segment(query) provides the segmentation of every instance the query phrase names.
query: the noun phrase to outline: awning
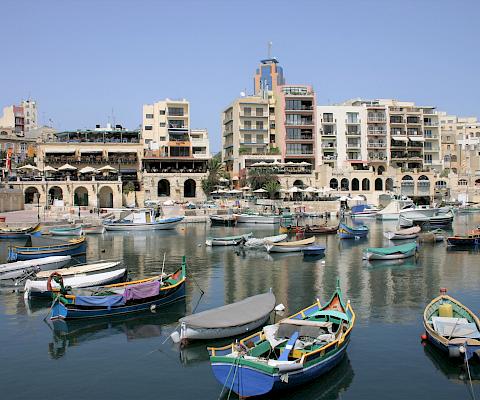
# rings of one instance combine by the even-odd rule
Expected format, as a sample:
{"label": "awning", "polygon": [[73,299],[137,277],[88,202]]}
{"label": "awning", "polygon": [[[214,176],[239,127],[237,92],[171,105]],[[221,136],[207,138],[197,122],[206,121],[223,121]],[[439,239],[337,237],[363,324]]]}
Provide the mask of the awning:
{"label": "awning", "polygon": [[108,150],[108,152],[109,154],[114,153],[132,153],[137,154],[137,150],[133,149],[117,149],[115,150]]}
{"label": "awning", "polygon": [[392,136],[392,139],[398,141],[403,141],[407,142],[408,140],[409,139],[405,136]]}
{"label": "awning", "polygon": [[424,142],[424,137],[420,136],[417,137],[409,136],[409,140],[416,142]]}
{"label": "awning", "polygon": [[88,153],[101,153],[104,151],[101,149],[81,149],[80,152],[81,154]]}
{"label": "awning", "polygon": [[53,154],[51,153],[58,154],[74,154],[75,152],[75,150],[67,149],[46,149],[45,152],[45,154]]}

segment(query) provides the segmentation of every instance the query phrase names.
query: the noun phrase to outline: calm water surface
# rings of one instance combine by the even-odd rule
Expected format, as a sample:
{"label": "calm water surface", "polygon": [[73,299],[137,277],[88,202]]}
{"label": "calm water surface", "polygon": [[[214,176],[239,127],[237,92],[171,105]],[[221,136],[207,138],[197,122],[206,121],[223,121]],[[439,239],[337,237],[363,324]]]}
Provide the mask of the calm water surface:
{"label": "calm water surface", "polygon": [[[415,399],[419,398],[452,399],[471,398],[462,368],[446,360],[433,349],[420,343],[422,311],[426,303],[436,296],[440,287],[448,287],[449,293],[480,313],[479,272],[479,253],[472,251],[447,251],[444,244],[422,245],[419,257],[399,264],[369,264],[361,260],[363,247],[387,245],[381,234],[386,227],[393,228],[395,224],[364,220],[372,230],[368,239],[340,242],[336,236],[318,237],[317,241],[327,245],[326,258],[319,260],[304,260],[301,255],[268,255],[262,252],[238,254],[230,247],[205,248],[204,242],[207,235],[223,236],[252,231],[258,237],[275,234],[271,227],[211,228],[202,224],[192,224],[170,232],[140,233],[112,233],[88,237],[87,260],[123,259],[133,279],[155,275],[161,270],[163,256],[166,252],[166,271],[172,271],[180,264],[182,255],[187,256],[189,274],[205,292],[203,297],[192,279],[188,280],[186,301],[156,312],[106,321],[81,321],[64,326],[64,331],[56,331],[43,320],[48,313],[49,303],[25,303],[22,294],[7,290],[0,293],[0,391],[2,399],[63,398],[82,399],[217,399],[222,389],[211,372],[205,347],[209,344],[225,344],[229,341],[195,344],[181,351],[167,339],[182,315],[232,302],[273,288],[279,303],[283,303],[289,313],[309,305],[317,298],[326,301],[334,289],[337,276],[346,297],[350,299],[358,317],[347,356],[339,367],[315,383],[274,397],[278,399]],[[480,223],[480,216],[461,216],[456,219],[454,229],[460,233]],[[475,395],[480,398],[480,366],[472,365]],[[3,242],[0,253],[4,263],[6,246]]]}

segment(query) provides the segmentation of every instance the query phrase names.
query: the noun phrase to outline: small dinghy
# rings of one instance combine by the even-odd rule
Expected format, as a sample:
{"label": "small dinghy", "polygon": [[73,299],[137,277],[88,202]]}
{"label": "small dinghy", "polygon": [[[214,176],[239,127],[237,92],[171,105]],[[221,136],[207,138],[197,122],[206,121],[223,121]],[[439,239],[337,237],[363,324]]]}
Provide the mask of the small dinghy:
{"label": "small dinghy", "polygon": [[244,334],[263,325],[267,322],[276,304],[276,298],[272,292],[262,294],[253,296],[237,302],[184,317],[179,320],[180,326],[180,332],[175,331],[171,334],[171,338],[175,342],[202,339],[217,339],[235,336]]}
{"label": "small dinghy", "polygon": [[477,247],[480,243],[480,229],[476,229],[471,231],[466,235],[460,235],[452,236],[447,238],[447,243],[449,246],[470,247]]}
{"label": "small dinghy", "polygon": [[[102,285],[120,281],[126,276],[126,268],[117,268],[121,262],[112,262],[102,261],[95,263],[82,265],[68,268],[58,269],[54,271],[46,271],[38,272],[32,279],[28,279],[25,284],[25,298],[40,297],[47,297],[51,296],[51,292],[47,289],[47,282],[50,275],[54,272],[64,278],[64,284],[73,288],[86,287]],[[52,281],[52,288],[58,291],[61,287]]]}
{"label": "small dinghy", "polygon": [[368,235],[369,229],[366,225],[351,227],[343,223],[339,224],[338,234],[341,240],[342,239],[354,239],[366,237]]}
{"label": "small dinghy", "polygon": [[211,237],[207,238],[206,242],[205,242],[207,246],[234,246],[239,244],[245,241],[250,238],[253,234],[254,233],[248,233],[248,234],[226,237],[219,237],[213,238]]}
{"label": "small dinghy", "polygon": [[306,246],[302,251],[305,257],[306,256],[316,256],[323,255],[325,252],[325,247],[316,245],[317,246]]}
{"label": "small dinghy", "polygon": [[247,239],[244,245],[247,248],[263,248],[266,242],[275,243],[281,242],[285,240],[289,236],[286,234],[283,234],[279,235],[261,238],[251,238]]}
{"label": "small dinghy", "polygon": [[28,260],[53,256],[58,256],[69,255],[73,256],[78,255],[85,254],[87,242],[85,237],[74,238],[67,240],[61,240],[56,238],[36,237],[31,234],[25,246],[11,246],[8,250],[8,261],[17,261]]}
{"label": "small dinghy", "polygon": [[446,232],[441,229],[434,229],[434,230],[426,232],[423,233],[419,235],[419,242],[424,243],[433,243],[444,242],[446,239]]}
{"label": "small dinghy", "polygon": [[105,226],[101,225],[87,224],[82,224],[82,229],[84,234],[101,234],[105,233],[106,229]]}
{"label": "small dinghy", "polygon": [[457,300],[451,297],[446,294],[446,289],[440,289],[441,294],[430,302],[426,307],[424,311],[423,321],[426,332],[426,336],[427,340],[451,357],[471,359],[475,354],[480,355],[480,320],[473,312]]}
{"label": "small dinghy", "polygon": [[316,238],[312,236],[313,237],[297,241],[286,242],[274,243],[266,242],[265,245],[266,250],[270,253],[273,252],[278,253],[301,252],[306,247],[314,243]]}
{"label": "small dinghy", "polygon": [[52,235],[55,236],[81,236],[83,232],[82,229],[82,225],[77,225],[79,226],[67,227],[58,227],[50,228],[48,232]]}
{"label": "small dinghy", "polygon": [[337,233],[338,229],[338,225],[333,226],[323,225],[307,225],[303,228],[303,232],[307,234],[319,235],[326,234],[333,234]]}
{"label": "small dinghy", "polygon": [[36,232],[40,231],[40,224],[35,225],[26,227],[0,227],[0,239],[23,239]]}
{"label": "small dinghy", "polygon": [[237,222],[237,217],[239,217],[235,214],[231,214],[221,215],[216,214],[210,216],[210,221],[212,226],[235,226]]}
{"label": "small dinghy", "polygon": [[421,231],[421,227],[417,226],[412,227],[395,231],[390,231],[384,232],[384,237],[390,240],[401,240],[412,239],[417,238],[420,231]]}
{"label": "small dinghy", "polygon": [[[227,346],[215,348],[208,348],[212,370],[216,378],[226,391],[233,391],[241,398],[288,390],[299,385],[315,380],[335,367],[344,359],[355,322],[355,315],[349,301],[345,302],[338,284],[337,288],[329,302],[322,307],[319,301],[276,324],[267,326],[260,331]],[[271,398],[281,397],[277,395]]]}
{"label": "small dinghy", "polygon": [[31,260],[14,262],[0,265],[0,284],[16,284],[41,271],[48,271],[62,268],[70,262],[72,256],[52,256],[49,257]]}
{"label": "small dinghy", "polygon": [[364,251],[363,258],[367,260],[386,260],[401,259],[410,257],[414,256],[417,250],[417,246],[416,242],[412,242],[401,245],[388,247],[384,248],[366,248]]}

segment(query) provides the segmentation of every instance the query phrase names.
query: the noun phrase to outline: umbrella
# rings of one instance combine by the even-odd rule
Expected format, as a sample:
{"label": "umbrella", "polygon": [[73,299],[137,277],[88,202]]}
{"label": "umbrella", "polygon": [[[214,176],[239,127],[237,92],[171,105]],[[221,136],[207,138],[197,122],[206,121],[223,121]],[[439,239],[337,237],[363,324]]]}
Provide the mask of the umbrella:
{"label": "umbrella", "polygon": [[98,171],[95,168],[88,166],[86,167],[85,167],[80,170],[79,169],[79,173],[84,174],[90,173],[94,173]]}
{"label": "umbrella", "polygon": [[220,180],[218,181],[223,182],[229,182],[229,179],[223,178],[224,177],[218,179]]}
{"label": "umbrella", "polygon": [[105,172],[116,172],[117,170],[113,167],[109,166],[111,165],[106,165],[106,166],[99,168],[98,171]]}
{"label": "umbrella", "polygon": [[231,190],[230,190],[226,193],[233,194],[239,194],[243,192],[241,190],[233,189]]}
{"label": "umbrella", "polygon": [[302,192],[302,189],[299,188],[295,186],[294,186],[286,191],[289,193],[293,193]]}
{"label": "umbrella", "polygon": [[338,199],[341,201],[345,201],[350,200],[350,198],[346,196],[342,196]]}
{"label": "umbrella", "polygon": [[303,191],[310,193],[313,193],[318,192],[316,191],[318,190],[313,187],[310,186],[308,187]]}
{"label": "umbrella", "polygon": [[302,165],[311,165],[313,164],[303,161],[299,164]]}
{"label": "umbrella", "polygon": [[237,176],[233,176],[232,179],[232,181],[238,181],[239,179],[239,177]]}
{"label": "umbrella", "polygon": [[269,165],[275,166],[279,166],[284,165],[277,160],[274,161],[274,162]]}
{"label": "umbrella", "polygon": [[268,193],[267,190],[266,190],[262,188],[255,190],[252,192],[257,193]]}
{"label": "umbrella", "polygon": [[251,190],[251,187],[249,186],[245,186],[240,189],[244,190]]}
{"label": "umbrella", "polygon": [[351,200],[356,201],[363,201],[366,199],[363,196],[357,195],[352,198],[351,199]]}
{"label": "umbrella", "polygon": [[216,192],[219,193],[226,193],[229,191],[222,189],[220,189]]}
{"label": "umbrella", "polygon": [[28,164],[27,165],[17,168],[18,169],[23,171],[23,170],[27,171],[28,170],[37,170],[39,169],[35,166]]}
{"label": "umbrella", "polygon": [[69,171],[77,170],[77,168],[67,163],[57,169],[60,171],[66,171],[71,170]]}
{"label": "umbrella", "polygon": [[57,168],[56,170],[55,168],[50,166],[46,166],[43,170],[43,171],[48,172],[57,172]]}
{"label": "umbrella", "polygon": [[292,166],[296,166],[298,164],[291,161],[288,162],[284,165]]}
{"label": "umbrella", "polygon": [[262,162],[259,162],[252,164],[252,167],[257,166],[267,166],[271,164],[265,162],[261,161]]}
{"label": "umbrella", "polygon": [[327,186],[324,187],[320,190],[323,192],[328,192],[333,190],[335,190]]}
{"label": "umbrella", "polygon": [[217,194],[220,192],[217,190],[213,191],[212,190],[211,194]]}

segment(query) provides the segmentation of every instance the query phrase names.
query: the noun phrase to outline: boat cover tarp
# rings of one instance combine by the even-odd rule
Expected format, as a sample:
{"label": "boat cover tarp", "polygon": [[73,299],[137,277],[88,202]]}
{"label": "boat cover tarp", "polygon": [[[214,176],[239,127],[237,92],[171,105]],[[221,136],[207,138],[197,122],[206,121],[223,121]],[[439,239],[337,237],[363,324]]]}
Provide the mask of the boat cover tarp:
{"label": "boat cover tarp", "polygon": [[138,300],[156,296],[159,294],[160,288],[160,283],[157,279],[156,281],[142,283],[128,286],[125,288],[124,297],[125,301],[132,300]]}
{"label": "boat cover tarp", "polygon": [[101,307],[107,307],[109,308],[115,306],[121,306],[125,305],[125,299],[123,295],[111,295],[107,296],[75,296],[75,304],[80,306]]}
{"label": "boat cover tarp", "polygon": [[241,301],[213,309],[194,314],[181,318],[179,322],[184,323],[188,326],[202,328],[226,328],[243,325],[256,321],[269,314],[274,309],[276,300],[275,295],[271,292],[250,297]]}
{"label": "boat cover tarp", "polygon": [[444,337],[463,338],[480,339],[480,333],[475,323],[470,323],[464,318],[436,317],[432,317],[432,321],[435,331],[440,335]]}
{"label": "boat cover tarp", "polygon": [[385,248],[367,248],[366,251],[371,253],[383,255],[388,255],[397,253],[401,253],[403,254],[413,250],[415,247],[416,249],[416,244],[417,243],[413,242],[412,243],[402,244],[404,245],[393,246]]}
{"label": "boat cover tarp", "polygon": [[357,213],[365,211],[365,210],[370,208],[369,205],[365,204],[360,204],[351,207],[351,212],[353,213]]}
{"label": "boat cover tarp", "polygon": [[400,235],[411,235],[417,233],[418,233],[421,231],[421,227],[417,226],[414,226],[414,227],[398,230],[394,232],[395,234]]}

